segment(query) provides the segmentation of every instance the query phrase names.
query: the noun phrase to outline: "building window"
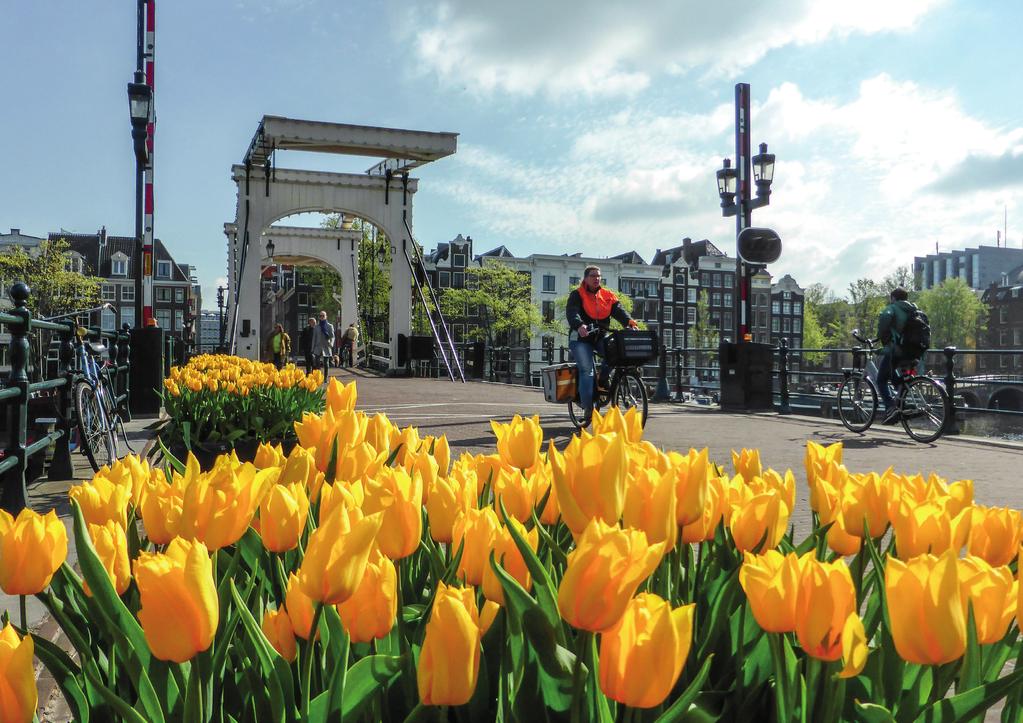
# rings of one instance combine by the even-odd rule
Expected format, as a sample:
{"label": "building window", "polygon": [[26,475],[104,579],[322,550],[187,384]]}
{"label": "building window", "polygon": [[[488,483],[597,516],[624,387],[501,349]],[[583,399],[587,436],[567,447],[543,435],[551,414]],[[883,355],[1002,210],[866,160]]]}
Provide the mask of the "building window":
{"label": "building window", "polygon": [[646,295],[651,298],[656,298],[657,292],[658,282],[654,281],[646,281]]}
{"label": "building window", "polygon": [[554,337],[548,335],[541,338],[542,359],[545,363],[549,364],[553,363],[554,353]]}
{"label": "building window", "polygon": [[120,287],[121,301],[135,301],[135,289],[133,285],[123,285]]}
{"label": "building window", "polygon": [[439,271],[439,288],[446,288],[450,287],[451,283],[451,275],[449,271]]}
{"label": "building window", "polygon": [[771,310],[774,315],[780,314],[780,308],[781,306],[780,301],[774,300],[776,301],[772,301]]}
{"label": "building window", "polygon": [[802,332],[802,320],[799,318],[795,318],[793,321],[793,332],[798,334]]}
{"label": "building window", "polygon": [[176,303],[184,303],[184,289],[180,288],[176,288],[174,291],[174,299]]}
{"label": "building window", "polygon": [[309,306],[309,296],[308,292],[298,292],[297,297],[297,303],[299,307],[305,307]]}
{"label": "building window", "polygon": [[156,300],[160,302],[171,302],[171,289],[166,287],[157,287],[156,292]]}
{"label": "building window", "polygon": [[723,295],[723,302],[724,306],[728,307],[732,307],[733,300],[732,302],[733,297],[731,292],[725,292]]}
{"label": "building window", "polygon": [[792,311],[794,315],[800,316],[802,313],[802,303],[798,301],[794,301],[792,304]]}
{"label": "building window", "polygon": [[580,282],[580,277],[576,276],[569,276],[569,283],[570,287],[575,287],[579,286]]}
{"label": "building window", "polygon": [[135,308],[132,306],[122,306],[120,309],[120,318],[122,326],[127,323],[131,327],[135,327]]}
{"label": "building window", "polygon": [[543,292],[552,293],[556,291],[555,282],[555,275],[544,274],[542,280],[542,288]]}
{"label": "building window", "polygon": [[791,302],[785,301],[782,306],[783,308],[783,313],[789,316],[792,312]]}
{"label": "building window", "polygon": [[999,346],[1006,346],[1008,343],[1008,338],[1009,338],[1007,329],[1001,329],[999,332]]}
{"label": "building window", "polygon": [[68,271],[75,273],[84,273],[84,259],[76,253],[72,253],[69,258],[67,263]]}
{"label": "building window", "polygon": [[464,335],[464,324],[453,324],[452,329],[453,341],[458,342],[462,342]]}
{"label": "building window", "polygon": [[101,289],[101,298],[105,301],[112,301],[116,300],[116,286],[112,284],[102,284]]}
{"label": "building window", "polygon": [[465,313],[466,317],[478,317],[478,306],[474,304],[467,304],[466,306]]}
{"label": "building window", "polygon": [[453,259],[454,263],[454,267],[459,268],[464,268],[466,265],[466,258],[465,254],[454,254]]}
{"label": "building window", "polygon": [[165,330],[170,330],[170,320],[171,318],[169,309],[156,309],[155,316],[159,327]]}
{"label": "building window", "polygon": [[184,326],[183,315],[183,310],[174,310],[174,331],[182,331]]}
{"label": "building window", "polygon": [[723,327],[725,330],[730,332],[732,329],[732,312],[729,311],[724,313],[724,320]]}
{"label": "building window", "polygon": [[714,273],[712,276],[712,281],[711,285],[715,287],[720,287],[722,284],[722,275],[719,273]]}
{"label": "building window", "polygon": [[673,316],[673,308],[670,306],[665,306],[663,310],[663,320],[666,324],[672,322]]}
{"label": "building window", "polygon": [[675,273],[675,285],[685,285],[686,278],[684,273]]}
{"label": "building window", "polygon": [[791,321],[792,321],[790,317],[782,317],[782,330],[787,333],[791,331]]}
{"label": "building window", "polygon": [[1013,344],[1018,348],[1023,342],[1023,330],[1017,328],[1013,330]]}
{"label": "building window", "polygon": [[156,274],[157,278],[162,278],[169,279],[171,276],[171,261],[157,261]]}
{"label": "building window", "polygon": [[697,303],[698,299],[698,289],[694,287],[687,290],[687,298],[689,303]]}
{"label": "building window", "polygon": [[664,299],[665,303],[673,301],[673,288],[670,286],[664,286]]}
{"label": "building window", "polygon": [[542,301],[542,315],[544,323],[552,323],[554,319],[554,301]]}
{"label": "building window", "polygon": [[114,310],[105,308],[101,312],[101,328],[105,331],[114,331],[116,324],[116,315]]}
{"label": "building window", "polygon": [[464,288],[464,272],[454,272],[452,276],[452,284],[453,288]]}
{"label": "building window", "polygon": [[783,291],[783,299],[787,299],[786,300],[791,298],[791,292],[789,291]]}
{"label": "building window", "polygon": [[688,307],[686,311],[686,324],[692,325],[696,323],[696,309],[692,307]]}
{"label": "building window", "polygon": [[1008,306],[999,306],[999,323],[1008,323]]}
{"label": "building window", "polygon": [[775,333],[779,332],[779,327],[780,325],[779,318],[775,317],[771,321],[771,330]]}
{"label": "building window", "polygon": [[711,297],[711,306],[721,306],[721,292],[712,292]]}
{"label": "building window", "polygon": [[127,261],[124,259],[112,259],[112,275],[117,276],[127,276]]}

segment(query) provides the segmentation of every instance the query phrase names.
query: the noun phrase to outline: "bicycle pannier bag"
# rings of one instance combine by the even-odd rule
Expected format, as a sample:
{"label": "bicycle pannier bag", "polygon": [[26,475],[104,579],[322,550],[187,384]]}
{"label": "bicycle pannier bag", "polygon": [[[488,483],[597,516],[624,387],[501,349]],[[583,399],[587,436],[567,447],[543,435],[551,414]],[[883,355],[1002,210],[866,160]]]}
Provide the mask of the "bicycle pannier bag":
{"label": "bicycle pannier bag", "polygon": [[659,351],[659,343],[657,333],[651,330],[639,330],[627,329],[613,332],[608,335],[606,343],[606,355],[608,363],[613,366],[639,366],[657,358]]}
{"label": "bicycle pannier bag", "polygon": [[542,378],[545,400],[554,403],[567,403],[575,399],[577,394],[577,372],[575,363],[565,363],[542,368]]}
{"label": "bicycle pannier bag", "polygon": [[918,359],[929,349],[931,332],[927,315],[921,309],[914,309],[905,323],[901,332],[901,339],[899,343],[899,356],[908,359]]}

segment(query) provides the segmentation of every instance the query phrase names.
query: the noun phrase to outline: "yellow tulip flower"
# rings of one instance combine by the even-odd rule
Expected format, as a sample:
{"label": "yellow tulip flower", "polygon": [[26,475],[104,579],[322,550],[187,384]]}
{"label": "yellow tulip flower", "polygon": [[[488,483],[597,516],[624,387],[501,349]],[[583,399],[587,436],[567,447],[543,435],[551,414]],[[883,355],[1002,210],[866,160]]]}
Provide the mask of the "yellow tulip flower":
{"label": "yellow tulip flower", "polygon": [[615,434],[580,437],[576,437],[563,454],[551,447],[549,453],[553,479],[563,520],[575,536],[581,535],[591,520],[596,518],[611,526],[617,523],[623,511],[628,467],[627,450],[623,436]]}
{"label": "yellow tulip flower", "polygon": [[339,508],[319,527],[311,535],[297,576],[304,591],[311,599],[326,604],[337,604],[345,601],[355,592],[362,580],[368,559],[383,521],[383,513],[378,513],[363,517],[358,509]]}
{"label": "yellow tulip flower", "polygon": [[599,659],[599,681],[601,689],[608,697],[630,707],[649,708],[660,705],[668,696],[677,682],[690,650],[692,639],[695,603],[672,609],[670,603],[653,594],[641,593],[629,602],[620,620],[601,635]]}
{"label": "yellow tulip flower", "polygon": [[520,470],[527,469],[535,465],[542,445],[543,434],[538,415],[528,418],[524,418],[516,414],[508,425],[491,420],[490,425],[497,439],[497,452],[505,463]]}
{"label": "yellow tulip flower", "polygon": [[668,456],[670,468],[675,480],[676,518],[678,525],[683,527],[699,521],[704,515],[707,498],[709,481],[713,475],[712,465],[709,461],[707,447],[699,451],[690,448],[687,457],[671,451]]}
{"label": "yellow tulip flower", "polygon": [[1007,508],[987,507],[979,506],[972,507],[970,531],[967,542],[967,550],[970,555],[981,557],[994,567],[1010,564],[1015,557],[1023,536],[1023,514],[1018,510]]}
{"label": "yellow tulip flower", "polygon": [[362,582],[353,595],[345,601],[336,606],[344,627],[353,643],[363,643],[386,637],[394,625],[397,613],[396,570],[393,562],[379,551],[375,551],[368,562]]}
{"label": "yellow tulip flower", "polygon": [[760,457],[759,450],[755,449],[747,449],[743,448],[739,453],[734,450],[731,453],[733,466],[735,473],[743,478],[747,483],[751,482],[754,478],[762,476],[762,467]]}
{"label": "yellow tulip flower", "polygon": [[618,407],[611,406],[603,416],[599,411],[595,410],[592,419],[592,429],[594,435],[609,433],[622,434],[628,443],[639,443],[642,439],[643,428],[641,415],[635,406],[623,414]]}
{"label": "yellow tulip flower", "polygon": [[653,469],[646,469],[630,477],[627,486],[623,515],[624,526],[644,531],[650,543],[664,542],[666,551],[674,548],[678,535],[678,524],[676,518],[676,477],[671,471],[662,474]]}
{"label": "yellow tulip flower", "polygon": [[708,477],[703,507],[699,519],[683,527],[681,531],[681,542],[689,544],[712,540],[723,517],[726,502],[725,493],[726,477]]}
{"label": "yellow tulip flower", "polygon": [[295,548],[306,526],[309,504],[303,483],[295,482],[289,484],[274,484],[259,506],[260,512],[257,522],[259,533],[265,548],[271,552],[284,552]]}
{"label": "yellow tulip flower", "polygon": [[891,557],[887,559],[885,571],[885,589],[892,636],[898,654],[906,661],[923,665],[938,665],[956,660],[964,654],[966,647],[966,610],[961,589],[956,551],[947,548],[939,557],[925,554],[904,561]]}
{"label": "yellow tulip flower", "polygon": [[486,568],[489,564],[489,555],[500,527],[500,523],[496,512],[490,507],[482,509],[469,508],[457,516],[452,528],[452,550],[456,552],[461,547],[462,551],[457,572],[458,578],[474,586],[481,586]]}
{"label": "yellow tulip flower", "polygon": [[957,507],[948,500],[935,499],[924,501],[913,506],[911,501],[904,499],[896,516],[892,517],[897,553],[900,559],[905,560],[925,554],[940,554],[947,550],[951,550],[957,553],[965,545],[973,515],[971,509],[965,508],[956,514],[950,512]]}
{"label": "yellow tulip flower", "polygon": [[123,527],[127,526],[127,508],[131,499],[132,489],[115,483],[102,474],[97,472],[92,481],[73,486],[69,491],[69,497],[77,502],[87,523],[102,525],[109,520],[113,520]]}
{"label": "yellow tulip flower", "polygon": [[373,479],[368,481],[365,492],[366,496],[362,507],[366,515],[381,513],[383,522],[377,541],[381,551],[394,561],[411,555],[419,546],[422,535],[423,482],[418,475],[412,477],[402,468],[385,468]]}
{"label": "yellow tulip flower", "polygon": [[616,526],[610,526],[595,518],[585,529],[578,539],[576,548],[568,555],[568,564],[559,589],[558,604],[562,617],[575,628],[602,633],[620,620],[628,603],[638,587],[655,569],[664,554],[664,543],[648,544],[645,533],[637,530],[624,530]]}
{"label": "yellow tulip flower", "polygon": [[744,552],[744,561],[739,573],[739,581],[745,592],[753,615],[760,627],[768,632],[781,633],[796,631],[797,605],[801,583],[802,569],[812,553],[800,557],[793,553],[783,555],[775,550],[769,550],[757,556],[749,552]]}
{"label": "yellow tulip flower", "polygon": [[813,441],[808,441],[804,458],[804,463],[809,487],[813,489],[821,469],[825,468],[828,463],[834,462],[838,464],[842,463],[843,446],[841,442],[834,443],[826,447]]}
{"label": "yellow tulip flower", "polygon": [[757,494],[751,488],[745,488],[738,500],[733,500],[730,506],[731,514],[728,524],[737,550],[741,551],[754,550],[760,544],[760,552],[773,549],[779,544],[785,533],[791,511],[785,502],[780,491],[765,491]]}
{"label": "yellow tulip flower", "polygon": [[827,661],[839,660],[843,653],[842,634],[849,616],[856,612],[856,593],[847,565],[840,559],[832,563],[819,562],[811,556],[806,558],[803,566],[796,606],[796,634],[800,644],[806,653],[812,657]]}
{"label": "yellow tulip flower", "polygon": [[258,445],[255,457],[253,461],[254,466],[258,469],[263,469],[271,467],[281,467],[285,458],[281,445],[273,445],[264,441]]}
{"label": "yellow tulip flower", "polygon": [[326,400],[326,407],[336,414],[343,412],[350,412],[354,410],[357,400],[357,393],[355,380],[347,385],[342,383],[336,378],[331,378],[327,385]]}
{"label": "yellow tulip flower", "polygon": [[[127,589],[131,580],[131,568],[127,545],[127,539],[124,529],[114,521],[110,520],[103,525],[88,524],[89,534],[98,557],[107,573],[111,583],[118,595],[123,594]],[[87,582],[83,582],[84,591],[91,596],[91,592]]]}
{"label": "yellow tulip flower", "polygon": [[997,642],[1004,637],[1015,615],[1018,595],[1018,584],[1007,565],[995,567],[978,557],[969,556],[958,561],[958,569],[964,602],[972,603],[978,642],[983,645]]}
{"label": "yellow tulip flower", "polygon": [[267,639],[280,656],[289,662],[294,661],[297,656],[297,643],[295,633],[290,619],[285,609],[276,610],[266,609],[261,624],[262,630]]}
{"label": "yellow tulip flower", "polygon": [[211,560],[205,544],[197,541],[188,542],[179,537],[169,544],[166,554],[141,552],[134,564],[134,576],[140,592],[140,606],[138,617],[148,644],[155,658],[182,663],[210,647],[219,624],[219,604]]}
{"label": "yellow tulip flower", "polygon": [[34,595],[45,589],[49,584],[55,572],[65,561],[67,554],[67,532],[53,509],[45,515],[41,515],[26,507],[13,519],[7,512],[0,510],[0,588],[9,595]]}
{"label": "yellow tulip flower", "polygon": [[143,487],[140,496],[139,510],[148,539],[153,543],[159,545],[166,545],[175,537],[182,510],[184,495],[184,489],[181,482],[177,484],[168,483],[162,471],[157,469]]}
{"label": "yellow tulip flower", "polygon": [[[531,591],[531,577],[523,557],[515,543],[507,527],[500,527],[496,533],[492,548],[496,562],[527,591]],[[482,591],[485,597],[503,606],[505,602],[503,587],[488,559],[483,575],[482,584]],[[508,521],[510,525],[514,525],[518,533],[527,541],[535,553],[538,546],[538,532],[535,527],[527,532],[522,524],[511,516]]]}
{"label": "yellow tulip flower", "polygon": [[33,638],[27,634],[22,638],[9,622],[0,633],[0,720],[12,723],[30,723],[35,718],[38,696],[33,661],[34,649]]}
{"label": "yellow tulip flower", "polygon": [[447,477],[438,477],[434,479],[427,495],[425,505],[429,522],[430,535],[437,543],[452,543],[453,527],[455,520],[460,513],[477,506],[475,479],[467,482],[464,476],[453,474]]}
{"label": "yellow tulip flower", "polygon": [[858,676],[865,666],[869,651],[868,643],[864,626],[861,618],[855,613],[850,613],[843,627],[841,640],[842,650],[841,658],[843,665],[842,671],[838,674],[840,678],[848,678]]}
{"label": "yellow tulip flower", "polygon": [[[285,596],[285,610],[290,621],[294,635],[307,641],[311,633],[314,614],[314,604],[312,600],[304,591],[296,574],[290,573]],[[316,630],[314,639],[319,639],[319,632]]]}
{"label": "yellow tulip flower", "polygon": [[456,706],[466,704],[474,693],[479,672],[481,631],[474,590],[470,588],[454,588],[440,582],[433,603],[417,668],[417,684],[422,705],[441,705]]}

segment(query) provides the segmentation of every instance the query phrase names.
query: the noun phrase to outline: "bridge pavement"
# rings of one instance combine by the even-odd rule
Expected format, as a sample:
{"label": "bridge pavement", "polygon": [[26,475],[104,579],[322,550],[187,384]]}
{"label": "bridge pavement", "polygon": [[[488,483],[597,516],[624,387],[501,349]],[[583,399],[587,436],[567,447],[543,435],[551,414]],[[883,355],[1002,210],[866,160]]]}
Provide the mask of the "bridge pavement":
{"label": "bridge pavement", "polygon": [[[992,506],[1008,506],[1023,510],[1023,444],[977,437],[949,436],[927,445],[912,441],[901,427],[874,426],[864,435],[850,433],[836,420],[772,413],[723,413],[716,409],[688,404],[651,404],[644,437],[659,447],[684,451],[692,447],[709,449],[711,459],[730,468],[731,449],[759,448],[763,465],[779,470],[792,469],[797,479],[797,508],[792,518],[799,534],[809,529],[810,521],[803,460],[807,439],[826,445],[840,440],[844,445],[844,462],[852,472],[883,471],[890,466],[903,473],[936,473],[948,480],[973,479],[977,503]],[[424,434],[446,434],[455,455],[465,450],[476,452],[494,449],[494,438],[488,422],[491,418],[507,421],[516,413],[540,416],[546,439],[551,439],[562,449],[575,431],[564,406],[546,403],[540,389],[479,382],[459,383],[430,379],[388,379],[358,371],[343,370],[338,377],[343,381],[358,380],[358,408],[370,413],[382,410],[398,425],[417,425]]]}

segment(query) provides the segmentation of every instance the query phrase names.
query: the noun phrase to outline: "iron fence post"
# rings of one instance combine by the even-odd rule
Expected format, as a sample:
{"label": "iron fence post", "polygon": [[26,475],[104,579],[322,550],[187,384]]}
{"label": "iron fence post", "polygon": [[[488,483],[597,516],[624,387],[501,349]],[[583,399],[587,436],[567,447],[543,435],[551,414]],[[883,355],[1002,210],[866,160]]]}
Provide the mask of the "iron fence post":
{"label": "iron fence post", "polygon": [[9,442],[3,458],[13,457],[17,463],[4,473],[1,507],[15,517],[27,504],[27,496],[25,483],[27,436],[29,379],[26,370],[29,348],[28,334],[32,315],[26,304],[31,289],[22,282],[17,282],[10,288],[10,296],[16,306],[9,313],[21,319],[20,323],[10,325],[10,360],[11,370],[7,388],[18,389],[18,397],[8,402]]}
{"label": "iron fence post", "polygon": [[953,346],[948,346],[943,349],[946,363],[944,382],[946,391],[949,397],[950,409],[945,421],[945,434],[954,435],[961,433],[956,417],[955,398],[955,380],[954,359],[957,352],[957,348]]}
{"label": "iron fence post", "polygon": [[782,337],[780,341],[780,345],[778,349],[779,357],[779,371],[780,401],[779,414],[787,415],[791,413],[789,388],[788,385],[788,356],[789,352],[787,339]]}
{"label": "iron fence post", "polygon": [[496,356],[494,347],[490,347],[488,350],[488,354],[490,369],[490,374],[489,374],[491,382],[496,382]]}
{"label": "iron fence post", "polygon": [[670,397],[668,389],[667,378],[667,348],[662,344],[660,348],[660,357],[658,365],[658,376],[657,387],[652,401],[660,402],[669,401]]}
{"label": "iron fence post", "polygon": [[559,346],[559,363],[565,363],[565,352],[566,350],[564,346]]}
{"label": "iron fence post", "polygon": [[72,340],[76,331],[76,324],[72,321],[67,324],[67,330],[60,332],[60,346],[58,358],[58,373],[65,378],[65,384],[60,389],[58,395],[58,426],[62,433],[62,437],[56,441],[53,456],[48,473],[48,480],[66,480],[74,477],[70,446],[72,430],[73,398],[75,375],[73,366],[73,351]]}
{"label": "iron fence post", "polygon": [[531,349],[527,346],[525,350],[524,371],[525,369],[525,386],[532,386],[531,381]]}
{"label": "iron fence post", "polygon": [[[124,400],[121,406],[121,411],[124,421],[131,422],[130,403],[131,394],[130,383],[131,376],[130,371],[130,327],[126,322],[121,329],[122,341],[118,348],[118,356],[117,360],[118,370],[117,374],[120,378],[123,385]],[[123,372],[120,367],[124,367]]]}

